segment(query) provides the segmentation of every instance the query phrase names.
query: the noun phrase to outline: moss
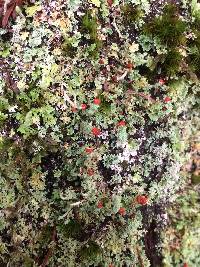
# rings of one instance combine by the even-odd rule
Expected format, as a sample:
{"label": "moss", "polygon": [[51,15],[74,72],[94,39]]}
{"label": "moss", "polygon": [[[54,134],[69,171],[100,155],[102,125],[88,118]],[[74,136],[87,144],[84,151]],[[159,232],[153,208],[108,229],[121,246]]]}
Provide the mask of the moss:
{"label": "moss", "polygon": [[100,112],[106,114],[104,115],[108,115],[110,113],[111,109],[111,107],[110,102],[107,101],[103,95],[102,94],[99,98],[101,99],[101,104],[99,110]]}
{"label": "moss", "polygon": [[199,184],[200,182],[200,175],[197,175],[193,174],[191,178],[193,184]]}
{"label": "moss", "polygon": [[80,236],[82,232],[82,228],[80,223],[74,220],[70,220],[70,222],[69,223],[65,225],[63,224],[64,225],[59,225],[59,230],[63,233],[66,238],[70,237],[76,239]]}
{"label": "moss", "polygon": [[101,40],[97,39],[96,38],[94,45],[95,43],[95,46],[93,50],[92,48],[89,52],[89,55],[94,58],[96,59],[97,57],[98,59],[99,53],[100,48],[101,50],[102,44]]}
{"label": "moss", "polygon": [[44,227],[38,241],[40,241],[38,242],[42,245],[47,245],[50,241],[51,240],[52,228],[52,227],[48,225]]}
{"label": "moss", "polygon": [[89,241],[88,244],[82,247],[79,253],[82,260],[86,259],[87,261],[87,259],[94,260],[99,256],[100,256],[102,252],[99,246],[96,242],[93,241]]}
{"label": "moss", "polygon": [[90,38],[90,44],[95,44],[95,48],[90,50],[89,53],[90,56],[94,58],[97,58],[99,50],[102,46],[102,42],[98,37],[98,28],[97,17],[92,15],[91,11],[87,11],[85,15],[83,17],[81,23],[81,27],[80,31],[83,33],[89,34]]}
{"label": "moss", "polygon": [[130,24],[134,23],[144,15],[144,13],[139,6],[135,6],[131,4],[126,4],[122,7],[121,11],[122,9],[123,20],[125,24]]}
{"label": "moss", "polygon": [[[200,257],[199,248],[199,239],[200,235],[198,230],[200,226],[200,222],[199,209],[200,211],[199,202],[199,197],[198,190],[194,189],[194,185],[190,185],[185,188],[184,192],[177,198],[175,203],[168,210],[170,222],[170,226],[163,234],[164,243],[163,248],[164,262],[168,264],[164,266],[179,266],[183,259],[187,259],[188,266],[199,266],[199,255]],[[180,245],[176,246],[177,242]]]}
{"label": "moss", "polygon": [[178,74],[181,70],[181,65],[183,60],[183,56],[181,55],[177,49],[170,49],[167,54],[162,55],[158,55],[152,63],[152,64],[149,69],[147,68],[145,68],[145,73],[142,74],[149,78],[148,79],[153,81],[158,78],[158,73],[160,72],[163,74],[161,75],[172,77]]}
{"label": "moss", "polygon": [[190,42],[189,47],[189,53],[188,62],[192,70],[198,74],[198,73],[200,70],[200,32],[196,30],[195,32],[196,38]]}
{"label": "moss", "polygon": [[98,25],[97,23],[97,19],[94,15],[93,17],[91,11],[87,11],[85,15],[83,16],[82,20],[82,24],[81,28],[82,32],[88,33],[89,34],[91,39],[94,40],[97,38],[97,29]]}
{"label": "moss", "polygon": [[192,27],[191,27],[194,31],[197,30],[198,31],[200,27],[200,17],[196,17],[193,22],[192,25]]}
{"label": "moss", "polygon": [[[152,20],[150,16],[158,6],[150,5],[150,13],[143,16],[143,10],[147,8],[151,1],[125,1],[124,8],[113,0],[102,4],[99,9],[87,1],[69,0],[59,5],[59,1],[40,1],[39,10],[32,20],[25,18],[17,20],[15,24],[9,23],[9,29],[1,30],[0,35],[8,30],[13,34],[7,41],[3,38],[0,42],[10,49],[10,53],[4,50],[5,60],[0,60],[2,67],[7,63],[9,72],[4,67],[0,72],[0,93],[3,98],[0,104],[1,112],[8,115],[1,128],[0,157],[1,180],[0,204],[3,214],[0,219],[0,227],[2,231],[0,243],[2,261],[8,260],[9,266],[74,266],[78,267],[95,266],[154,266],[153,262],[158,259],[158,266],[162,266],[159,259],[161,246],[158,236],[153,235],[155,228],[163,229],[166,221],[163,216],[167,206],[180,194],[185,180],[184,173],[179,170],[187,158],[189,137],[196,128],[198,111],[193,111],[194,102],[198,105],[199,80],[195,83],[181,73],[183,67],[178,46],[168,46],[164,53],[156,53],[156,49],[162,50],[159,40],[143,34],[141,27],[145,21]],[[140,207],[135,196],[146,194],[149,200],[146,206]],[[166,74],[178,74],[174,80],[177,84],[174,89]],[[183,9],[190,33],[189,7]],[[94,96],[101,99],[100,107],[92,108]],[[190,48],[198,46],[197,40],[192,40],[187,36]],[[16,96],[11,89],[14,82],[21,92]],[[117,82],[113,78],[123,74],[124,79]],[[118,212],[121,207],[127,211],[124,215]],[[119,32],[123,33],[124,28],[126,38],[121,38]],[[72,102],[77,104],[77,110],[72,109]],[[116,25],[112,24],[112,19],[116,14]],[[103,135],[95,135],[95,129],[99,130]],[[97,57],[97,60],[90,60],[87,56]],[[101,31],[106,41],[101,41]],[[140,50],[134,54],[134,46]],[[189,55],[187,47],[181,47]],[[132,62],[134,66],[128,67],[128,62]],[[50,20],[44,13],[48,12]],[[46,227],[41,225],[47,221]],[[86,103],[86,109],[81,105]],[[174,267],[181,265],[173,263]],[[125,121],[125,128],[121,122]],[[89,169],[93,170],[89,176]],[[117,7],[121,8],[120,14]],[[152,244],[150,249],[147,244]]]}
{"label": "moss", "polygon": [[167,54],[162,65],[162,67],[163,73],[167,75],[168,76],[174,76],[180,71],[180,67],[182,60],[183,57],[182,56],[176,49],[172,49],[174,50],[170,50]]}
{"label": "moss", "polygon": [[187,27],[186,22],[182,21],[179,17],[178,10],[176,6],[172,4],[166,4],[163,10],[163,15],[155,18],[151,20],[151,21],[144,26],[144,32],[148,34],[152,34],[155,37],[159,38],[161,42],[163,45],[167,45],[169,47],[175,47],[179,45],[182,45],[186,43],[186,39],[184,33]]}
{"label": "moss", "polygon": [[74,58],[77,52],[77,48],[72,46],[72,44],[68,41],[67,40],[63,43],[62,48],[63,54],[70,57]]}
{"label": "moss", "polygon": [[25,257],[24,262],[24,266],[27,267],[33,267],[34,265],[34,261],[28,257]]}

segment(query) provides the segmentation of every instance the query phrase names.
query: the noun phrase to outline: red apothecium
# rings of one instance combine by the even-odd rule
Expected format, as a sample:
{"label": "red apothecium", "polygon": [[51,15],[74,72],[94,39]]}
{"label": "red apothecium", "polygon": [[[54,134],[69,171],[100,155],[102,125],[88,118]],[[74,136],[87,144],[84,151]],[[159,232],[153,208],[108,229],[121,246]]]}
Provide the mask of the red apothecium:
{"label": "red apothecium", "polygon": [[121,126],[125,126],[126,124],[126,122],[122,120],[123,121],[119,121],[117,125],[121,127]]}
{"label": "red apothecium", "polygon": [[72,112],[77,112],[77,108],[73,107],[71,108]]}
{"label": "red apothecium", "polygon": [[122,216],[126,214],[126,209],[123,207],[121,207],[118,212],[121,216],[122,214]]}
{"label": "red apothecium", "polygon": [[163,79],[159,79],[159,83],[160,85],[164,85],[165,84],[165,80]]}
{"label": "red apothecium", "polygon": [[163,101],[166,103],[170,102],[171,100],[172,99],[168,96],[166,96]]}
{"label": "red apothecium", "polygon": [[103,59],[99,59],[99,64],[104,64],[104,60]]}
{"label": "red apothecium", "polygon": [[85,149],[86,153],[92,153],[94,149],[93,147],[86,147]]}
{"label": "red apothecium", "polygon": [[107,0],[108,5],[111,7],[113,3],[113,0]]}
{"label": "red apothecium", "polygon": [[99,208],[103,208],[103,202],[101,201],[100,200],[97,204],[98,209]]}
{"label": "red apothecium", "polygon": [[146,205],[148,201],[148,197],[144,195],[141,195],[137,196],[136,201],[139,203],[137,204]]}
{"label": "red apothecium", "polygon": [[100,135],[101,134],[101,130],[99,128],[95,127],[93,127],[92,130],[92,134],[96,136]]}
{"label": "red apothecium", "polygon": [[87,170],[87,174],[90,176],[93,176],[94,174],[94,169],[90,168]]}
{"label": "red apothecium", "polygon": [[130,62],[129,61],[126,65],[126,68],[131,69],[133,68],[133,64]]}
{"label": "red apothecium", "polygon": [[118,82],[117,76],[113,75],[115,76],[112,76],[112,81],[114,82]]}
{"label": "red apothecium", "polygon": [[86,110],[87,109],[87,105],[86,104],[82,104],[81,107],[82,110]]}
{"label": "red apothecium", "polygon": [[99,98],[95,98],[93,102],[95,105],[100,105],[101,101]]}

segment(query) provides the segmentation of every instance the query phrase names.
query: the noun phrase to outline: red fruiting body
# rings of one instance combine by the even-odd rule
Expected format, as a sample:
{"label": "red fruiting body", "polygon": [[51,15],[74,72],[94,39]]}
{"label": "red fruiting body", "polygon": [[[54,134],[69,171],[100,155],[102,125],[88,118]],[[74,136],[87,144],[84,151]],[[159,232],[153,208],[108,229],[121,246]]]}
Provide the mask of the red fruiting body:
{"label": "red fruiting body", "polygon": [[101,134],[101,130],[99,128],[95,127],[93,127],[92,130],[92,134],[96,136],[100,135]]}
{"label": "red fruiting body", "polygon": [[171,100],[172,99],[168,96],[166,97],[165,97],[163,101],[166,103],[170,102]]}
{"label": "red fruiting body", "polygon": [[[128,83],[130,84],[134,82],[133,80],[129,80]],[[131,87],[130,89],[132,90]]]}
{"label": "red fruiting body", "polygon": [[105,68],[103,69],[102,70],[102,74],[106,75],[107,73],[108,72],[106,68]]}
{"label": "red fruiting body", "polygon": [[93,176],[94,174],[94,169],[90,168],[87,170],[87,174],[90,176]]}
{"label": "red fruiting body", "polygon": [[100,105],[101,101],[99,98],[95,98],[93,102],[95,105]]}
{"label": "red fruiting body", "polygon": [[131,69],[133,68],[133,64],[130,62],[126,64],[126,68]]}
{"label": "red fruiting body", "polygon": [[160,85],[164,85],[165,84],[165,80],[163,79],[159,79],[159,83]]}
{"label": "red fruiting body", "polygon": [[87,153],[92,153],[94,149],[92,148],[94,147],[86,147],[85,150]]}
{"label": "red fruiting body", "polygon": [[117,16],[121,15],[120,14],[120,9],[115,10],[115,13],[113,13]]}
{"label": "red fruiting body", "polygon": [[99,201],[97,205],[98,208],[103,208],[103,204],[102,201]]}
{"label": "red fruiting body", "polygon": [[106,91],[109,91],[109,85],[106,81],[103,85],[103,89]]}
{"label": "red fruiting body", "polygon": [[77,112],[77,108],[73,107],[71,108],[72,112]]}
{"label": "red fruiting body", "polygon": [[114,267],[111,263],[108,267]]}
{"label": "red fruiting body", "polygon": [[121,127],[121,126],[125,126],[126,124],[126,122],[124,121],[120,121],[120,123],[119,121],[117,125]]}
{"label": "red fruiting body", "polygon": [[108,5],[111,7],[113,3],[113,0],[107,0]]}
{"label": "red fruiting body", "polygon": [[84,168],[80,167],[79,172],[82,176],[83,173],[83,169]]}
{"label": "red fruiting body", "polygon": [[99,62],[99,64],[104,64],[104,60],[102,59],[100,59]]}
{"label": "red fruiting body", "polygon": [[112,80],[113,82],[117,82],[118,81],[116,76],[112,76]]}
{"label": "red fruiting body", "polygon": [[82,110],[86,110],[87,109],[87,105],[86,104],[82,104],[81,107]]}
{"label": "red fruiting body", "polygon": [[126,214],[126,211],[124,207],[121,207],[118,212],[119,212],[119,214],[123,216],[124,215]]}
{"label": "red fruiting body", "polygon": [[184,263],[183,267],[189,267],[187,263]]}
{"label": "red fruiting body", "polygon": [[139,195],[139,197],[138,195],[136,199],[138,203],[138,204],[145,205],[146,205],[148,201],[148,197],[143,195]]}

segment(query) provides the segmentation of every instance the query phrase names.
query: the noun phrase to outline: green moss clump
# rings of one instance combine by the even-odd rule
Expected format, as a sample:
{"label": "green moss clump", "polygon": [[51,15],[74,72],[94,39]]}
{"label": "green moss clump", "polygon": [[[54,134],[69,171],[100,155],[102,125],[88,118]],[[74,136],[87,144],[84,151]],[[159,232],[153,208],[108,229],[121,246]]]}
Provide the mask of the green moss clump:
{"label": "green moss clump", "polygon": [[97,58],[98,56],[99,50],[102,46],[102,42],[98,37],[98,33],[97,29],[98,29],[97,17],[93,16],[91,12],[92,11],[87,11],[85,15],[83,16],[81,24],[81,29],[79,30],[83,33],[89,34],[90,38],[90,40],[91,44],[95,44],[95,48],[90,50],[88,54],[94,58]]}
{"label": "green moss clump", "polygon": [[88,244],[82,247],[79,253],[80,254],[80,258],[84,260],[84,259],[88,260],[86,259],[94,260],[99,256],[103,253],[102,252],[99,246],[96,242],[92,241],[89,241]]}
{"label": "green moss clump", "polygon": [[38,241],[39,241],[39,242],[42,246],[47,245],[48,245],[48,244],[50,241],[51,240],[52,228],[52,227],[48,225],[43,228],[45,229],[43,229]]}
{"label": "green moss clump", "polygon": [[81,28],[82,32],[88,33],[89,34],[91,39],[93,40],[97,39],[97,27],[98,29],[97,18],[94,16],[92,16],[91,11],[87,11],[85,15],[83,16],[82,20],[82,24]]}
{"label": "green moss clump", "polygon": [[198,73],[200,70],[200,33],[199,31],[195,31],[196,38],[190,42],[189,47],[189,64],[192,70],[193,71]]}
{"label": "green moss clump", "polygon": [[176,6],[173,4],[166,4],[163,10],[163,15],[155,18],[144,26],[144,32],[148,34],[152,34],[155,37],[159,38],[161,42],[163,45],[167,45],[169,47],[177,47],[178,45],[182,45],[186,43],[186,38],[184,34],[186,30],[187,26],[185,22],[179,18],[178,10]]}
{"label": "green moss clump", "polygon": [[135,6],[129,3],[130,4],[126,4],[123,6],[122,7],[123,20],[125,24],[130,24],[134,23],[141,18],[144,14],[144,13],[139,6]]}
{"label": "green moss clump", "polygon": [[72,58],[74,58],[76,54],[77,50],[77,48],[72,46],[72,44],[68,41],[67,40],[63,43],[62,48],[63,54]]}
{"label": "green moss clump", "polygon": [[192,182],[192,183],[196,185],[196,184],[200,184],[200,175],[197,175],[193,174],[191,178]]}
{"label": "green moss clump", "polygon": [[99,110],[100,112],[106,115],[108,115],[111,111],[111,106],[110,101],[109,103],[103,95],[102,94],[99,98],[101,99],[101,104]]}
{"label": "green moss clump", "polygon": [[180,67],[182,60],[183,56],[175,49],[169,50],[166,56],[162,65],[162,69],[163,73],[164,73],[168,76],[174,76],[180,71]]}
{"label": "green moss clump", "polygon": [[81,224],[78,222],[74,220],[70,220],[70,222],[68,224],[64,225],[59,225],[59,230],[63,233],[66,238],[72,237],[70,238],[79,239],[77,238],[81,235],[82,229]]}
{"label": "green moss clump", "polygon": [[27,267],[33,267],[34,266],[34,262],[31,258],[27,257],[25,257],[24,262],[24,266]]}
{"label": "green moss clump", "polygon": [[196,29],[198,31],[200,27],[200,17],[195,17],[195,18],[192,24],[192,28],[195,32]]}

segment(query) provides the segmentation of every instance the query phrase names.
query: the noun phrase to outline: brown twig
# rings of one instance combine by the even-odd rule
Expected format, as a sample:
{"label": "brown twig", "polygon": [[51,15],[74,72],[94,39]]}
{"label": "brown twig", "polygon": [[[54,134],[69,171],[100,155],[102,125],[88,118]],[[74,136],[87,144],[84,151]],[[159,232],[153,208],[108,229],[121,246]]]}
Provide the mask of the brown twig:
{"label": "brown twig", "polygon": [[129,90],[126,92],[128,96],[130,95],[134,95],[139,96],[143,98],[152,102],[152,103],[156,103],[157,101],[149,95],[147,95],[143,93],[137,92],[130,90]]}
{"label": "brown twig", "polygon": [[[49,260],[53,253],[53,249],[51,246],[48,250],[47,254],[45,256],[43,261],[41,265],[41,267],[43,267],[47,266]],[[53,229],[51,239],[51,241],[55,242],[56,238],[56,226],[54,226]]]}
{"label": "brown twig", "polygon": [[3,61],[5,60],[0,60],[0,67],[2,75],[3,76],[7,87],[13,91],[17,94],[20,92],[15,82],[11,76],[11,73],[9,72],[9,68],[8,64]]}
{"label": "brown twig", "polygon": [[136,248],[139,264],[140,262],[140,267],[144,267],[143,260],[142,260],[138,246],[136,246]]}
{"label": "brown twig", "polygon": [[3,28],[5,28],[7,26],[9,18],[12,16],[14,20],[16,17],[16,11],[15,11],[17,6],[21,6],[22,5],[24,1],[22,0],[13,0],[9,1],[3,0],[5,1],[0,0],[1,13],[3,13],[3,18],[1,23]]}

